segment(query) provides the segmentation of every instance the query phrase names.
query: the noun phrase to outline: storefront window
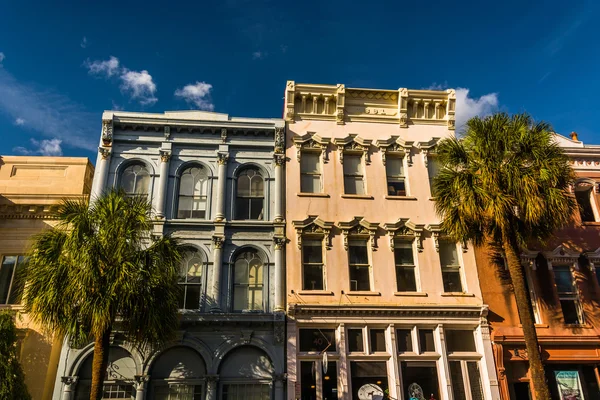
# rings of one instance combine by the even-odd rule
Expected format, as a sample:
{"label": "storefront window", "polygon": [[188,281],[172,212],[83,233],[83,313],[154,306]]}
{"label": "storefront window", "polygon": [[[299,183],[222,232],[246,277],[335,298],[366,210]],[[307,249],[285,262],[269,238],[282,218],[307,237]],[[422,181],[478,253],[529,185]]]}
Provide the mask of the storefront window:
{"label": "storefront window", "polygon": [[324,351],[331,352],[336,352],[335,329],[300,329],[300,352],[320,352]]}
{"label": "storefront window", "polygon": [[412,329],[398,329],[396,332],[396,340],[399,353],[408,352],[413,352],[412,337]]}
{"label": "storefront window", "polygon": [[[324,400],[331,400],[338,399],[337,376],[337,363],[333,361],[328,362],[326,368],[323,368],[323,364],[319,359],[312,361],[301,361],[300,366],[301,394],[301,399],[305,400],[314,400],[318,397]],[[317,395],[321,392],[321,396]]]}
{"label": "storefront window", "polygon": [[417,398],[418,399],[428,399],[432,397],[436,399],[440,399],[440,395],[437,370],[435,362],[427,362],[407,361],[401,363],[401,369],[403,385],[403,394],[405,399]]}
{"label": "storefront window", "polygon": [[300,363],[301,393],[301,398],[308,400],[316,400],[317,396],[316,379],[316,369],[319,361],[303,361]]}
{"label": "storefront window", "polygon": [[388,383],[386,362],[351,362],[351,380],[353,396],[352,396],[353,399],[371,398],[383,398],[383,395],[388,391]]}

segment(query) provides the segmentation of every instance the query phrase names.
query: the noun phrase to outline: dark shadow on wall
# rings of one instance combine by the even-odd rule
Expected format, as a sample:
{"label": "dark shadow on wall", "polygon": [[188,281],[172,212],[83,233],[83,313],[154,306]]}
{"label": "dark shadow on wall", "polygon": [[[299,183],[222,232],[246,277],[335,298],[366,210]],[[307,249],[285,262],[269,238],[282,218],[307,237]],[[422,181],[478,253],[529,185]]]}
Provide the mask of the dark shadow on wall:
{"label": "dark shadow on wall", "polygon": [[41,399],[43,395],[52,346],[52,342],[50,338],[45,337],[38,332],[27,328],[21,343],[20,361],[25,374],[25,380],[29,391],[33,399]]}

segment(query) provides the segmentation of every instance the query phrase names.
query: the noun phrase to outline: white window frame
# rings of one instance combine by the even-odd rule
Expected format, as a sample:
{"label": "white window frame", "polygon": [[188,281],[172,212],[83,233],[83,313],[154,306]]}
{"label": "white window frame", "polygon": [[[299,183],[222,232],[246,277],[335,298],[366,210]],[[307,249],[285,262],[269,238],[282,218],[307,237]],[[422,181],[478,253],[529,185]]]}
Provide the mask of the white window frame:
{"label": "white window frame", "polygon": [[[417,239],[409,237],[403,236],[397,236],[393,238],[394,242],[394,255],[393,253],[394,261],[394,271],[396,276],[396,293],[417,293],[421,292],[420,277],[418,270],[418,252],[415,251],[415,243]],[[412,268],[415,280],[415,291],[408,291],[398,292],[398,278],[397,269],[399,266],[405,268]],[[396,243],[403,242],[410,243],[413,257],[413,265],[403,264],[397,264],[395,255]]]}
{"label": "white window frame", "polygon": [[542,324],[541,312],[538,299],[536,292],[532,275],[532,273],[526,265],[524,268],[524,273],[526,281],[529,291],[532,308],[534,319],[535,324]]}
{"label": "white window frame", "polygon": [[[365,290],[358,290],[358,282],[356,286],[357,287],[356,291],[352,289],[352,281],[350,272],[353,265],[362,268],[368,268],[369,284],[369,289],[366,291],[373,291],[373,278],[372,263],[371,244],[371,240],[367,237],[362,237],[362,235],[348,235],[348,251],[347,249],[348,262],[349,292],[362,292]],[[367,254],[367,258],[368,264],[352,264],[350,260],[350,249],[352,241],[360,241],[365,243]]]}
{"label": "white window frame", "polygon": [[[363,152],[358,152],[344,151],[344,156],[345,160],[342,166],[343,180],[344,195],[355,196],[366,196],[368,192],[367,188],[366,177],[366,169],[365,156]],[[360,177],[363,185],[363,193],[348,193],[346,186],[346,176],[351,177]],[[361,170],[362,174],[347,173],[346,170],[348,163],[347,158],[350,157],[358,157]]]}
{"label": "white window frame", "polygon": [[[386,157],[385,169],[386,179],[386,196],[391,197],[405,197],[409,196],[409,192],[407,174],[408,169],[407,162],[407,157],[405,153],[389,153]],[[390,195],[388,191],[389,181],[390,183],[390,176],[393,179],[401,179],[404,184],[405,190],[404,188],[405,194],[403,195]],[[388,175],[388,165],[387,163],[391,160],[400,160],[402,165],[402,169],[403,175]]]}
{"label": "white window frame", "polygon": [[[462,257],[463,250],[463,246],[459,243],[452,240],[446,237],[441,237],[437,239],[438,241],[438,257],[440,264],[440,270],[442,274],[442,285],[443,293],[468,293],[464,275],[464,261]],[[458,271],[462,292],[446,292],[444,287],[443,276],[443,271]],[[445,266],[442,263],[441,254],[440,250],[442,243],[452,243],[455,245],[456,249],[458,263],[457,265]]]}
{"label": "white window frame", "polygon": [[[322,291],[327,290],[327,278],[325,261],[326,251],[325,252],[326,244],[326,239],[324,235],[313,235],[307,234],[302,236],[302,242],[300,254],[301,258],[301,267],[302,291]],[[322,285],[322,289],[306,289],[304,272],[305,272],[304,252],[306,241],[321,241],[322,262],[321,260],[322,279],[323,279]],[[311,265],[316,265],[318,264],[311,263]]]}
{"label": "white window frame", "polygon": [[[302,159],[299,160],[300,182],[300,193],[307,194],[322,194],[324,186],[323,181],[323,162],[322,151],[318,150],[301,150],[301,159],[307,154],[314,155],[318,157],[318,162],[319,174],[315,173],[305,172],[302,171]],[[302,190],[302,179],[303,175],[315,176],[319,176],[319,190],[315,192],[306,192]]]}

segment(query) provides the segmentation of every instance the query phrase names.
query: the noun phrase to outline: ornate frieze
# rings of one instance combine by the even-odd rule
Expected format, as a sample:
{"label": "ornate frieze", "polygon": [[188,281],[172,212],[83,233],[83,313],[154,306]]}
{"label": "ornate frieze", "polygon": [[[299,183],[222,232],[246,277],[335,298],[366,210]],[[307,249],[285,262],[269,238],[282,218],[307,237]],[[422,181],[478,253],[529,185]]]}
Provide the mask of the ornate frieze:
{"label": "ornate frieze", "polygon": [[409,166],[412,165],[412,154],[411,150],[415,141],[406,141],[398,136],[392,136],[385,140],[376,140],[375,145],[380,148],[380,150],[382,157],[382,161],[385,166],[386,162],[386,158],[387,154],[395,155],[400,156],[407,156],[407,162]]}
{"label": "ornate frieze", "polygon": [[338,227],[342,230],[344,247],[347,252],[349,240],[353,238],[368,239],[372,249],[377,249],[376,240],[376,235],[379,224],[377,223],[370,223],[361,216],[358,216],[348,222],[339,222]]}
{"label": "ornate frieze", "polygon": [[417,248],[419,252],[423,252],[423,240],[424,224],[415,224],[407,218],[399,218],[395,223],[386,223],[383,225],[384,229],[388,232],[390,249],[394,252],[395,239],[405,239],[416,240]]}
{"label": "ornate frieze", "polygon": [[104,146],[109,147],[112,145],[113,137],[113,120],[111,119],[109,120],[102,120],[102,141]]}
{"label": "ornate frieze", "polygon": [[275,153],[285,153],[285,129],[282,127],[276,127],[275,130]]}
{"label": "ornate frieze", "polygon": [[371,139],[364,139],[356,134],[351,134],[344,138],[334,138],[333,143],[337,146],[338,152],[339,160],[343,165],[344,153],[353,154],[358,154],[363,153],[365,160],[365,162],[368,166],[370,163],[370,154],[369,149],[371,145],[372,141]]}
{"label": "ornate frieze", "polygon": [[554,250],[542,253],[547,261],[549,271],[552,270],[552,266],[561,264],[564,265],[568,265],[576,270],[579,270],[578,264],[578,260],[581,254],[580,252],[574,251],[562,245],[560,245],[554,249]]}
{"label": "ornate frieze", "polygon": [[323,239],[325,242],[326,249],[331,249],[331,241],[330,234],[334,223],[321,220],[318,216],[310,216],[304,220],[291,221],[297,233],[297,245],[300,250],[302,247],[302,237],[314,237]]}
{"label": "ornate frieze", "polygon": [[375,307],[364,306],[356,304],[346,305],[306,305],[299,303],[294,303],[289,305],[288,310],[288,315],[294,317],[298,320],[305,317],[314,321],[315,318],[322,318],[341,317],[356,318],[364,316],[379,318],[407,318],[432,319],[437,318],[455,319],[480,321],[481,307],[462,307],[444,306],[438,305],[434,307],[387,306]]}
{"label": "ornate frieze", "polygon": [[330,142],[330,138],[325,138],[320,136],[314,132],[308,132],[302,136],[298,135],[294,135],[292,139],[293,143],[297,150],[297,159],[300,163],[302,152],[305,151],[310,151],[321,152],[324,164],[328,161],[327,153],[327,149]]}

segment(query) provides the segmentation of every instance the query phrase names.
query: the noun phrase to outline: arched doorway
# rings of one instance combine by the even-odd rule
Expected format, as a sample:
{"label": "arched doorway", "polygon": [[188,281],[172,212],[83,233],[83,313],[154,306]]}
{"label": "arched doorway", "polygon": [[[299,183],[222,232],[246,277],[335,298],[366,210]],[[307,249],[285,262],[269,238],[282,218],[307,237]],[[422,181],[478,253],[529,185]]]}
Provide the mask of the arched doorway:
{"label": "arched doorway", "polygon": [[[128,351],[120,347],[112,346],[109,351],[109,358],[103,388],[103,399],[135,399],[135,392],[134,381],[136,373],[136,365],[134,359]],[[90,395],[92,372],[92,361],[93,357],[91,353],[86,358],[79,370],[78,375],[79,379],[77,386],[75,400],[88,400]]]}
{"label": "arched doorway", "polygon": [[191,400],[200,400],[204,398],[205,386],[206,367],[203,358],[194,350],[187,347],[179,346],[167,350],[158,356],[153,363],[150,372],[150,394],[149,399],[156,400],[178,400],[182,399]]}
{"label": "arched doorway", "polygon": [[219,368],[220,395],[220,399],[225,400],[270,400],[273,396],[273,389],[272,384],[273,380],[274,368],[270,359],[264,351],[252,346],[243,346],[235,349],[226,355]]}

